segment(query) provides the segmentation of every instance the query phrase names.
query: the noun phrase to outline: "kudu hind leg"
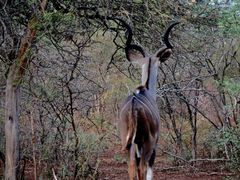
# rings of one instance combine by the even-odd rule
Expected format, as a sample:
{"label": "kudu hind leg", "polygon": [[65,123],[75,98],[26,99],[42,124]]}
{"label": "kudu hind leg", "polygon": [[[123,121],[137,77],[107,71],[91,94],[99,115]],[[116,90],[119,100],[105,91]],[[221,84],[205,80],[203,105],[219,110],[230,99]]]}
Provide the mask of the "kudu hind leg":
{"label": "kudu hind leg", "polygon": [[130,180],[134,180],[135,176],[135,167],[136,169],[135,162],[135,151],[136,153],[135,148],[136,148],[134,144],[132,144],[129,151],[129,170],[128,168],[129,178]]}
{"label": "kudu hind leg", "polygon": [[155,160],[156,155],[156,151],[154,149],[153,152],[148,163],[147,169],[147,173],[146,178],[148,180],[152,180],[153,178],[153,172],[152,168]]}
{"label": "kudu hind leg", "polygon": [[144,156],[141,156],[140,162],[137,168],[137,172],[138,174],[137,173],[138,180],[145,180],[146,178],[146,164]]}

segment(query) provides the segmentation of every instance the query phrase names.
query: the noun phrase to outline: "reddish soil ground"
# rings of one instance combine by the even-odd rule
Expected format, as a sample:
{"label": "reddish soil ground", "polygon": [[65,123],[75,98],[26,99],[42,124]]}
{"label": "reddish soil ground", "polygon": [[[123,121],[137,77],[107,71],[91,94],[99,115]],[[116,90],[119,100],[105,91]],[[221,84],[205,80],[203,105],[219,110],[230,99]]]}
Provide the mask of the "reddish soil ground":
{"label": "reddish soil ground", "polygon": [[[174,166],[166,161],[167,157],[161,157],[158,155],[155,162],[154,169],[154,180],[236,180],[240,179],[240,174],[235,174],[223,169],[224,165],[220,163],[208,162],[202,162],[194,165],[188,165]],[[121,148],[117,147],[114,149],[112,148],[105,151],[100,157],[100,161],[101,161],[99,169],[100,171],[100,180],[128,180],[127,164],[126,155],[122,154],[119,150]]]}
{"label": "reddish soil ground", "polygon": [[[154,167],[154,180],[240,180],[240,174],[232,173],[225,169],[225,165],[221,162],[215,163],[217,162],[203,162],[193,165],[186,164],[184,165],[174,166],[169,162],[167,160],[169,157],[161,155],[158,152]],[[100,155],[99,178],[101,180],[128,180],[127,164],[127,160],[126,155],[120,152],[120,146],[116,146],[106,150]],[[26,172],[30,170],[28,168],[25,173],[29,175],[26,179],[30,180],[34,178],[32,178],[32,171]],[[0,161],[0,179],[4,178],[3,177],[3,169]]]}

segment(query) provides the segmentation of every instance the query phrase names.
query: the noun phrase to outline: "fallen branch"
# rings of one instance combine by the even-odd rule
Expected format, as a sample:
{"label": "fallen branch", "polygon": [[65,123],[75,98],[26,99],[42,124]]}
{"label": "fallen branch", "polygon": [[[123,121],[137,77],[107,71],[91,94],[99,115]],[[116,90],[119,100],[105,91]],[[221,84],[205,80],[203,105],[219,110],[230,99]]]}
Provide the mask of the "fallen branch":
{"label": "fallen branch", "polygon": [[189,163],[201,161],[207,161],[214,162],[221,161],[228,162],[232,161],[230,159],[220,158],[215,159],[203,158],[196,159],[186,160],[186,159],[182,157],[172,153],[164,150],[160,148],[159,148],[162,152],[173,157],[178,159],[186,163]]}
{"label": "fallen branch", "polygon": [[204,159],[192,159],[187,162],[192,162],[205,161],[215,162],[220,161],[228,162],[231,160],[229,159],[220,158],[216,159],[211,159],[208,158]]}
{"label": "fallen branch", "polygon": [[160,172],[175,171],[179,171],[178,170],[185,167],[186,166],[172,166],[174,167],[169,167],[160,169]]}
{"label": "fallen branch", "polygon": [[187,163],[189,161],[185,159],[184,158],[177,155],[164,150],[160,148],[161,151],[166,154],[181,160]]}

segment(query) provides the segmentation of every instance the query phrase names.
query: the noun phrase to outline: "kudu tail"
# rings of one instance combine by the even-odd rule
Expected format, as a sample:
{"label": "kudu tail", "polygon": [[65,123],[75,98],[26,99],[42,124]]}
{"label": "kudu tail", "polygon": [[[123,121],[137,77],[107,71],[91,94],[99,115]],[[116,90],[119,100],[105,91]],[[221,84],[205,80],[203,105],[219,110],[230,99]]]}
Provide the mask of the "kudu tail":
{"label": "kudu tail", "polygon": [[126,146],[122,148],[124,149],[122,150],[127,149],[129,150],[134,143],[136,135],[137,129],[137,116],[136,105],[135,100],[136,102],[136,98],[134,95],[131,101],[131,112],[130,110],[128,117],[129,115],[128,120],[128,127],[126,139]]}
{"label": "kudu tail", "polygon": [[129,139],[127,140],[129,145],[128,150],[129,148],[129,170],[128,168],[129,176],[130,180],[134,180],[136,167],[136,154],[138,158],[139,156],[140,158],[140,154],[138,150],[137,144],[135,144],[135,140],[137,132],[137,114],[136,103],[136,98],[137,97],[133,96],[131,104],[132,105],[131,109],[131,113],[129,113],[131,125],[131,128],[129,128]]}
{"label": "kudu tail", "polygon": [[135,152],[138,158],[140,157],[140,152],[136,143],[135,144],[136,133],[137,135],[138,117],[138,113],[136,107],[136,98],[134,95],[132,102],[132,118],[133,126],[132,131],[133,131],[132,135],[133,134],[131,142],[132,147],[133,146],[135,146]]}

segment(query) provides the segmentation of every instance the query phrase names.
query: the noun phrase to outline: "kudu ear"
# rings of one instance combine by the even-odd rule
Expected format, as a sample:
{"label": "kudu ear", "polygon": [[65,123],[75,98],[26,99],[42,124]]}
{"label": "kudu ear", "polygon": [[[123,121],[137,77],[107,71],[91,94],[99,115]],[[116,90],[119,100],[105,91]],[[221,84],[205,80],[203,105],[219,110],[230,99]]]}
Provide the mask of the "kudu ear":
{"label": "kudu ear", "polygon": [[125,49],[125,53],[128,60],[133,63],[137,63],[137,64],[141,65],[145,64],[146,60],[145,55],[146,57],[144,49],[140,46],[136,44],[133,44],[132,41],[133,34],[132,29],[129,25],[128,23],[127,23],[123,20],[119,18],[112,18],[110,19],[115,19],[119,21],[122,25],[122,26],[126,28],[127,32],[126,31],[127,39]]}
{"label": "kudu ear", "polygon": [[157,57],[158,58],[160,62],[164,62],[165,61],[171,56],[173,47],[171,43],[170,43],[168,38],[172,28],[178,24],[180,23],[178,22],[174,22],[176,23],[171,24],[167,29],[163,37],[163,41],[166,46],[165,48],[162,48],[155,53],[155,57]]}
{"label": "kudu ear", "polygon": [[141,66],[147,62],[147,58],[145,57],[145,53],[142,47],[138,45],[132,44],[131,44],[125,48],[125,51],[127,59],[131,62],[134,63],[141,65]]}
{"label": "kudu ear", "polygon": [[165,61],[170,57],[172,53],[172,49],[168,48],[163,48],[159,50],[155,53],[156,58],[157,57],[158,58],[160,62],[164,62]]}

